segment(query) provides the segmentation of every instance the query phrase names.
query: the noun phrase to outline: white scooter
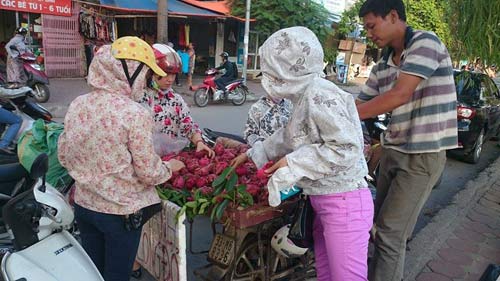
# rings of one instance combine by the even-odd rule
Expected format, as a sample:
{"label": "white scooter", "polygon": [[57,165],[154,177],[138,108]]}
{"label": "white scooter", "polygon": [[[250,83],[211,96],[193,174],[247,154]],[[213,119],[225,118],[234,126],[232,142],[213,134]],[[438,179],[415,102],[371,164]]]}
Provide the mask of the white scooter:
{"label": "white scooter", "polygon": [[71,228],[74,218],[74,214],[71,207],[60,192],[45,182],[45,174],[48,168],[48,158],[46,154],[41,154],[33,163],[30,173],[31,177],[38,180],[33,189],[22,193],[11,199],[3,208],[3,217],[14,242],[14,250],[5,254],[1,263],[1,273],[5,281],[23,280],[38,281],[46,281],[50,280],[59,281],[104,281],[96,267],[79,243],[67,230]]}

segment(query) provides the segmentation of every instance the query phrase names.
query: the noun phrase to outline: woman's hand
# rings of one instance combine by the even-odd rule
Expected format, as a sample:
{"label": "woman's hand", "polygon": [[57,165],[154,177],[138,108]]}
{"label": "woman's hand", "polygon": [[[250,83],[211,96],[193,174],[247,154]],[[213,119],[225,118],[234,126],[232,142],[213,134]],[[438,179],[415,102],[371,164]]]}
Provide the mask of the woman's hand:
{"label": "woman's hand", "polygon": [[177,172],[181,170],[181,169],[185,167],[185,164],[183,162],[176,159],[172,159],[167,162],[167,164],[168,162],[172,170],[172,172]]}
{"label": "woman's hand", "polygon": [[198,141],[196,145],[196,151],[198,152],[203,150],[206,151],[209,157],[212,158],[215,156],[215,152],[202,141]]}
{"label": "woman's hand", "polygon": [[240,165],[248,160],[248,157],[246,153],[242,153],[239,155],[230,162],[230,166],[234,167],[232,168],[236,168]]}
{"label": "woman's hand", "polygon": [[266,174],[271,175],[277,170],[280,168],[287,167],[288,165],[286,157],[284,157],[274,164],[274,165],[267,169],[265,171]]}

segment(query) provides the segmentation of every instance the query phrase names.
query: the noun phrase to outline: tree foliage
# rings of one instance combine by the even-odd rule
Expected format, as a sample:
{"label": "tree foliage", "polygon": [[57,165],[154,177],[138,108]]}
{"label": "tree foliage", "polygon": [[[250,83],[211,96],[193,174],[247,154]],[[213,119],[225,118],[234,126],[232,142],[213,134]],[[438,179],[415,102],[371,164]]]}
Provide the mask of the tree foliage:
{"label": "tree foliage", "polygon": [[359,0],[354,3],[354,5],[343,13],[340,21],[338,27],[337,31],[340,35],[343,38],[347,37],[347,35],[355,30],[357,25],[362,23],[359,17],[358,16],[361,6],[364,2],[364,0]]}
{"label": "tree foliage", "polygon": [[[447,45],[451,43],[451,36],[447,21],[445,20],[446,8],[446,3],[440,0],[403,0],[406,8],[407,22],[409,25],[416,29],[434,31],[442,41]],[[355,30],[356,24],[360,24],[363,22],[358,18],[359,11],[364,0],[359,0],[348,10],[343,14],[339,25],[339,32],[344,36]]]}
{"label": "tree foliage", "polygon": [[[313,31],[322,43],[327,35],[330,29],[327,25],[329,17],[329,12],[321,5],[311,0],[261,0],[255,1],[251,2],[251,18],[256,19],[255,30],[266,34],[270,34],[280,29],[295,26],[303,26],[307,27]],[[230,0],[228,2],[232,15],[245,18],[246,0]]]}
{"label": "tree foliage", "polygon": [[500,45],[500,1],[496,0],[446,0],[449,3],[446,17],[448,20],[450,28],[455,36],[455,40],[454,45],[461,58],[473,58],[479,56],[488,64],[496,63],[500,65],[500,52],[498,49]]}
{"label": "tree foliage", "polygon": [[452,38],[448,24],[445,17],[446,12],[446,2],[439,0],[404,0],[406,9],[407,19],[407,23],[415,29],[432,31],[436,34],[447,47],[451,44]]}

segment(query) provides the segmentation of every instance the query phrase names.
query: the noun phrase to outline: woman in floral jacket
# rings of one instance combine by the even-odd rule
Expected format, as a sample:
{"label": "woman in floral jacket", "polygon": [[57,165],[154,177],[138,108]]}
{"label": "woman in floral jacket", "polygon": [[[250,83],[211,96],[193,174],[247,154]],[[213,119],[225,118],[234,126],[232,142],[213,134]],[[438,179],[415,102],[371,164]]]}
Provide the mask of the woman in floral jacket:
{"label": "woman in floral jacket", "polygon": [[[153,123],[155,138],[155,151],[161,155],[170,152],[162,147],[168,146],[175,147],[171,144],[183,139],[187,139],[195,145],[197,151],[205,150],[210,157],[215,155],[214,151],[203,142],[200,129],[191,117],[189,108],[181,96],[173,92],[172,86],[175,81],[176,75],[181,71],[181,59],[174,49],[167,45],[161,44],[154,44],[153,47],[157,63],[160,67],[167,75],[160,75],[154,74],[148,83],[148,87],[140,102],[153,112]],[[134,262],[132,277],[139,278],[142,274],[142,270],[139,262]]]}
{"label": "woman in floral jacket", "polygon": [[138,225],[128,228],[125,224],[125,218],[149,206],[160,203],[160,199],[153,186],[167,181],[172,173],[183,168],[185,164],[174,159],[164,162],[154,153],[150,113],[137,102],[144,91],[146,76],[150,69],[159,75],[166,75],[155,62],[153,50],[147,43],[136,37],[123,37],[118,39],[111,45],[105,45],[98,50],[90,66],[88,78],[88,84],[92,87],[92,91],[75,99],[69,107],[65,119],[65,128],[58,141],[58,156],[61,163],[75,180],[75,218],[78,223],[84,248],[106,281],[118,281],[129,280],[133,262],[138,248],[142,226]]}
{"label": "woman in floral jacket", "polygon": [[181,96],[173,92],[172,85],[178,72],[180,72],[181,62],[179,57],[175,50],[168,46],[163,44],[153,44],[158,65],[168,74],[165,76],[153,75],[151,80],[141,102],[149,107],[154,113],[154,132],[163,137],[169,137],[175,140],[182,138],[186,138],[196,146],[197,151],[205,150],[211,158],[215,153],[202,141],[201,132],[197,124],[192,119],[189,108]]}

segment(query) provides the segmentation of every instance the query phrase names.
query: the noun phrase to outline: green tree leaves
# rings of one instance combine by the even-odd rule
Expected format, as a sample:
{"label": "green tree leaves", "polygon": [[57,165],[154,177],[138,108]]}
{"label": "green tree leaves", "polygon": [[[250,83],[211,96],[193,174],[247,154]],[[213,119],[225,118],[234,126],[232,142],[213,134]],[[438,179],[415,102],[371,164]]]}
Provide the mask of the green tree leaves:
{"label": "green tree leaves", "polygon": [[[330,14],[323,6],[311,0],[253,0],[251,4],[251,17],[257,20],[255,27],[256,30],[265,34],[270,34],[280,29],[295,26],[306,26],[314,32],[321,42],[323,42],[330,28],[328,25]],[[231,8],[231,14],[240,17],[245,17],[246,0],[233,0],[228,2]]]}
{"label": "green tree leaves", "polygon": [[447,0],[448,8],[446,17],[455,37],[454,51],[462,58],[473,58],[479,56],[488,64],[496,63],[500,65],[500,52],[498,49],[500,45],[500,1],[482,0]]}

